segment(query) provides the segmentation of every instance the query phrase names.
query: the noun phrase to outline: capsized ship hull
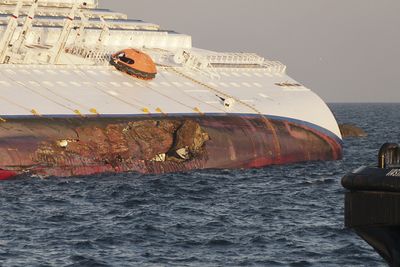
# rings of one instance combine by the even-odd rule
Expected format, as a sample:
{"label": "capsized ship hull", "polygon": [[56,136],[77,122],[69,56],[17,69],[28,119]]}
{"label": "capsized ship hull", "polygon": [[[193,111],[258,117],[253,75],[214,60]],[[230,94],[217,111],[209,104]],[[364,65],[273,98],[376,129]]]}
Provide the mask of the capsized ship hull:
{"label": "capsized ship hull", "polygon": [[24,174],[43,176],[71,176],[88,175],[107,172],[125,172],[158,173],[188,171],[195,169],[222,168],[249,168],[314,160],[335,160],[340,158],[342,154],[340,140],[333,135],[313,125],[281,118],[272,118],[249,115],[222,116],[218,115],[180,115],[170,117],[162,116],[128,117],[56,118],[17,118],[7,120],[0,129],[0,176],[4,179],[13,175]]}
{"label": "capsized ship hull", "polygon": [[269,60],[252,53],[217,52],[193,47],[191,36],[164,29],[158,25],[137,20],[131,20],[124,14],[98,8],[98,0],[0,0],[0,180],[23,174],[43,176],[71,176],[110,172],[123,172],[160,173],[213,168],[247,168],[316,160],[333,160],[341,158],[341,135],[335,118],[324,102],[313,92],[287,75],[285,64]]}

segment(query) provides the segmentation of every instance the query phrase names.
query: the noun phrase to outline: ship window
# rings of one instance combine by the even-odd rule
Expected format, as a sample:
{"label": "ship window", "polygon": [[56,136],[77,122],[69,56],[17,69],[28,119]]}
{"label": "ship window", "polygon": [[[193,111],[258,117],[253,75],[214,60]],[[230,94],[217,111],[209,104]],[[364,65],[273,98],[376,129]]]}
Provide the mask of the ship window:
{"label": "ship window", "polygon": [[132,65],[130,64],[134,64],[134,60],[131,59],[126,57],[121,57],[120,60],[126,63]]}
{"label": "ship window", "polygon": [[125,63],[130,64],[134,64],[135,62],[135,61],[127,57],[126,57],[125,53],[122,53],[118,55],[119,60],[123,61]]}

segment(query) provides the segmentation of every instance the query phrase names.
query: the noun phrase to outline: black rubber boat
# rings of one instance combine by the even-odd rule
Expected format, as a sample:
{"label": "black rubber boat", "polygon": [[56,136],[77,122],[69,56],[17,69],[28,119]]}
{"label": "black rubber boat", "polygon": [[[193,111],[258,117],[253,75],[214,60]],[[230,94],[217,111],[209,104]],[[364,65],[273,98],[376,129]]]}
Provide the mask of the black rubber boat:
{"label": "black rubber boat", "polygon": [[381,255],[387,262],[391,266],[400,266],[400,145],[388,143],[382,146],[379,153],[379,161],[377,167],[362,167],[346,175],[342,180],[342,184],[347,190],[345,198],[345,226],[352,229]]}

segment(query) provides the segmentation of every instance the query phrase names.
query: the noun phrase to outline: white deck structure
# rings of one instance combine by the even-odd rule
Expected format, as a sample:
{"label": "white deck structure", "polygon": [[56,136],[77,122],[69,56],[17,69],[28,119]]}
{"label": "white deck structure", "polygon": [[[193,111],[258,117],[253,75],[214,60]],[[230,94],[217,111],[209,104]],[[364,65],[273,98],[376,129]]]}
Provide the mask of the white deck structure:
{"label": "white deck structure", "polygon": [[[307,88],[297,83],[286,74],[286,67],[281,63],[267,60],[254,54],[238,53],[221,53],[193,48],[191,36],[164,30],[158,25],[137,20],[128,20],[126,15],[98,8],[97,0],[0,0],[0,118],[4,119],[10,116],[47,116],[125,115],[170,114],[250,114],[273,116],[306,122],[323,128],[341,138],[340,132],[335,119],[328,107],[319,97]],[[159,67],[156,79],[149,81],[139,80],[118,71],[108,63],[111,54],[127,47],[132,47],[150,54]]]}

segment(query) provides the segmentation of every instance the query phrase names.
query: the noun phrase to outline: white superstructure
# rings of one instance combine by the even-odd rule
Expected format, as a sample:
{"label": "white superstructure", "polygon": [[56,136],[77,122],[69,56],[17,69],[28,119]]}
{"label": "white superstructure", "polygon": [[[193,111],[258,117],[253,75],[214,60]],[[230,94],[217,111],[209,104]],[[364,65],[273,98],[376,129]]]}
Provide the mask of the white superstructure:
{"label": "white superstructure", "polygon": [[[325,129],[340,138],[340,133],[335,119],[326,104],[315,94],[307,88],[299,84],[286,74],[286,67],[281,63],[267,60],[254,54],[244,53],[221,53],[193,48],[191,36],[170,31],[164,30],[158,25],[137,20],[129,20],[126,15],[98,8],[97,0],[0,0],[0,118],[11,116],[55,116],[116,115],[180,114],[259,114],[305,122]],[[158,73],[155,79],[151,81],[139,80],[118,71],[108,63],[111,54],[128,47],[139,49],[150,55],[157,64]]]}

